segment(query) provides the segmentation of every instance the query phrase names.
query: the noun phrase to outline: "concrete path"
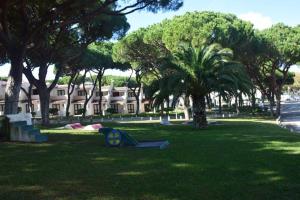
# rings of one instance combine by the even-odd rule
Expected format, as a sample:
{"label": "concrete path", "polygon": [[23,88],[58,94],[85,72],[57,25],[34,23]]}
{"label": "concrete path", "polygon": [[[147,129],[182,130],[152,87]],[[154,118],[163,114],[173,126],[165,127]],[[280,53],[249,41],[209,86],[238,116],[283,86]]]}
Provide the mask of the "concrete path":
{"label": "concrete path", "polygon": [[294,132],[299,132],[300,134],[300,101],[294,102],[283,102],[282,105],[280,120],[281,125],[284,126]]}

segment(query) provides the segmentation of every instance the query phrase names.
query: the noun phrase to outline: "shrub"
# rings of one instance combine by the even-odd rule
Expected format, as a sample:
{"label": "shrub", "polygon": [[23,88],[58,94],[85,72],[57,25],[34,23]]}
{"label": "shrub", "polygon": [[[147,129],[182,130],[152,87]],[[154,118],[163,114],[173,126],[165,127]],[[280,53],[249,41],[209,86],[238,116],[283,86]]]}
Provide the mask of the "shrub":
{"label": "shrub", "polygon": [[115,110],[116,109],[111,108],[107,108],[106,111],[108,114],[112,114],[116,113]]}
{"label": "shrub", "polygon": [[49,108],[49,114],[54,115],[58,115],[58,109],[56,108]]}
{"label": "shrub", "polygon": [[10,136],[9,122],[9,118],[5,117],[1,116],[3,117],[0,117],[0,140],[5,139],[5,140],[9,140]]}
{"label": "shrub", "polygon": [[34,112],[31,112],[33,118],[34,117],[36,116],[36,112],[32,111]]}
{"label": "shrub", "polygon": [[77,113],[78,111],[78,114],[82,114],[81,115],[85,113],[87,111],[83,108],[79,108],[81,109],[78,109]]}

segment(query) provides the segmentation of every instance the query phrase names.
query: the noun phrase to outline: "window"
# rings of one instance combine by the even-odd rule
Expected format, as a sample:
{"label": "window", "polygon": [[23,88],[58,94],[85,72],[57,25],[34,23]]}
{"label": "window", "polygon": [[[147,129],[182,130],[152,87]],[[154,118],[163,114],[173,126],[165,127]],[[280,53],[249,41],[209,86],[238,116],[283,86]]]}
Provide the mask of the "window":
{"label": "window", "polygon": [[[99,96],[99,91],[96,91],[96,97],[99,97],[100,95]],[[102,96],[106,95],[108,95],[103,92],[101,92],[101,96]],[[107,92],[106,91],[106,93],[107,93]]]}
{"label": "window", "polygon": [[123,96],[124,94],[124,92],[113,92],[113,95],[111,96],[116,97]]}
{"label": "window", "polygon": [[117,97],[120,96],[119,92],[113,92],[113,97]]}
{"label": "window", "polygon": [[29,104],[27,104],[25,105],[26,113],[33,112],[34,112],[34,104],[31,105],[31,111],[30,111],[29,107],[30,109]]}
{"label": "window", "polygon": [[129,113],[134,113],[135,112],[134,109],[134,104],[127,104],[128,112]]}
{"label": "window", "polygon": [[56,108],[59,112],[60,110],[60,104],[52,104],[52,108]]}
{"label": "window", "polygon": [[134,92],[128,92],[128,97],[134,97]]}
{"label": "window", "polygon": [[5,108],[5,104],[0,104],[0,111],[4,112]]}
{"label": "window", "polygon": [[57,96],[61,96],[65,95],[65,90],[57,90]]}
{"label": "window", "polygon": [[150,104],[144,104],[144,108],[145,112],[150,112],[151,111],[151,107]]}
{"label": "window", "polygon": [[38,95],[39,93],[37,89],[32,89],[32,95]]}
{"label": "window", "polygon": [[100,111],[100,109],[99,104],[94,104],[93,106],[94,110],[94,114],[101,114]]}
{"label": "window", "polygon": [[118,104],[111,104],[111,108],[114,109],[114,113],[118,113],[118,112],[119,108],[118,110],[119,106]]}
{"label": "window", "polygon": [[82,110],[82,104],[74,104],[74,114],[77,115],[81,114],[80,111],[81,108]]}
{"label": "window", "polygon": [[85,96],[85,92],[83,90],[79,90],[78,92],[78,96]]}
{"label": "window", "polygon": [[104,91],[106,92],[102,92],[102,96],[107,96],[108,95],[108,91]]}

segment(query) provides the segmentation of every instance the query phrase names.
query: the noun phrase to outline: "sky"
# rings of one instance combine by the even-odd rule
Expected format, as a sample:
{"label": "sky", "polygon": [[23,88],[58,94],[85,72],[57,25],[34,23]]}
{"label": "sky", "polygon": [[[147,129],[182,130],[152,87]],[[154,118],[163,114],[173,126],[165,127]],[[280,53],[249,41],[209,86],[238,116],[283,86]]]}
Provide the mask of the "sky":
{"label": "sky", "polygon": [[[253,23],[255,28],[262,30],[263,29],[268,28],[277,23],[282,22],[288,25],[293,26],[300,24],[299,20],[300,18],[300,14],[299,10],[300,4],[300,0],[184,0],[184,5],[177,11],[153,13],[143,11],[135,12],[126,16],[131,27],[129,33],[142,27],[146,27],[152,24],[161,22],[164,19],[169,18],[169,19],[177,15],[182,15],[187,12],[198,11],[216,11],[235,14],[241,19],[249,21]],[[9,64],[0,67],[0,76],[8,76]],[[130,73],[113,70],[108,70],[105,74],[122,75],[129,75]],[[53,68],[49,68],[48,79],[53,79]],[[293,71],[300,71],[297,67],[293,67]]]}

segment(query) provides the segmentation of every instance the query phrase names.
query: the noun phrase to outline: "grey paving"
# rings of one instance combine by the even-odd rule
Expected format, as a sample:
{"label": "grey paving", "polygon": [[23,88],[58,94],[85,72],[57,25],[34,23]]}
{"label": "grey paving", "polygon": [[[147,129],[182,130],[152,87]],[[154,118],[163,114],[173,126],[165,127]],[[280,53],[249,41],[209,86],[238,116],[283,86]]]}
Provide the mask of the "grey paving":
{"label": "grey paving", "polygon": [[296,101],[292,102],[283,102],[282,104],[280,120],[280,124],[285,127],[291,130],[291,131],[300,133],[300,101]]}

